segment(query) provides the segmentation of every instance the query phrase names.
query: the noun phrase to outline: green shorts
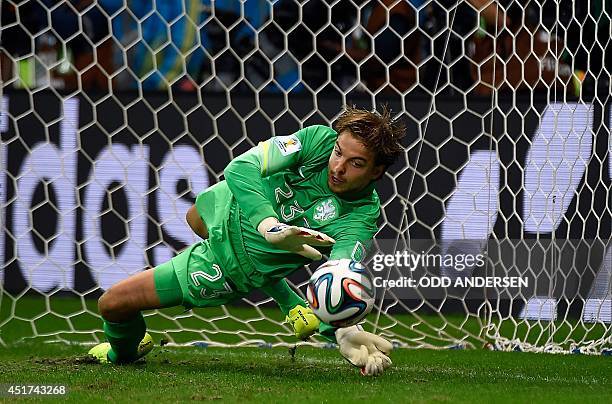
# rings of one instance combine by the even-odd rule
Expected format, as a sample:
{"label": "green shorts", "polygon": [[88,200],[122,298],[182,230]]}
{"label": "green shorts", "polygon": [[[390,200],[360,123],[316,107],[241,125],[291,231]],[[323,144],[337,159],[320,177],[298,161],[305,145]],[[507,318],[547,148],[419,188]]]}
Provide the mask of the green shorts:
{"label": "green shorts", "polygon": [[182,305],[186,308],[219,306],[243,297],[247,294],[239,291],[232,280],[223,273],[221,268],[207,241],[191,245],[169,261],[158,266],[154,270],[155,287],[162,306],[166,307]]}
{"label": "green shorts", "polygon": [[251,281],[262,281],[248,274],[254,272],[251,264],[245,254],[237,253],[233,247],[242,243],[238,221],[232,219],[237,206],[233,201],[233,195],[223,180],[197,196],[196,207],[208,230],[208,239],[190,246],[169,261],[156,267],[154,275],[157,293],[163,306],[177,305],[181,304],[187,308],[219,306],[244,297],[253,289],[259,286]]}

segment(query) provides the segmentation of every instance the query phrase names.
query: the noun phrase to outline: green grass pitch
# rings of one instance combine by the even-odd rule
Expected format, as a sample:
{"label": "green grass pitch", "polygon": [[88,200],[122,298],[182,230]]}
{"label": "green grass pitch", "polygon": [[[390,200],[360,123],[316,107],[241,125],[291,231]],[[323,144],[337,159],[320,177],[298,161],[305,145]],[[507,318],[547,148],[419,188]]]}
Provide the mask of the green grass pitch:
{"label": "green grass pitch", "polygon": [[73,402],[119,401],[124,402],[180,402],[190,400],[221,400],[229,402],[354,402],[368,400],[375,402],[608,402],[612,399],[612,358],[480,351],[456,351],[400,350],[393,352],[394,366],[379,378],[366,378],[342,360],[335,350],[301,347],[292,357],[287,349],[237,348],[156,348],[143,362],[127,366],[105,366],[88,363],[79,359],[83,352],[83,347],[63,345],[26,345],[0,349],[0,383],[20,384],[27,383],[59,384],[67,386],[68,394],[61,399]]}
{"label": "green grass pitch", "polygon": [[[31,320],[17,324],[7,323],[0,332],[9,347],[0,347],[0,385],[15,384],[50,384],[67,386],[67,395],[54,398],[70,402],[180,402],[190,400],[249,403],[256,402],[395,402],[612,402],[612,357],[598,356],[507,353],[482,350],[424,350],[397,349],[392,354],[394,365],[381,378],[362,377],[357,370],[344,361],[336,350],[300,346],[293,354],[288,348],[211,348],[159,346],[143,361],[128,366],[96,365],[84,358],[87,347],[58,343],[43,343],[38,340],[16,341],[32,332],[31,323],[42,329],[52,325],[39,322],[45,319],[25,309],[34,310],[37,302],[21,297],[22,304],[9,309]],[[3,300],[0,315],[7,316],[7,300]],[[9,396],[0,394],[0,402],[12,401]],[[161,334],[153,334],[158,344]],[[64,315],[58,307],[53,310]],[[37,397],[43,401],[51,398]]]}

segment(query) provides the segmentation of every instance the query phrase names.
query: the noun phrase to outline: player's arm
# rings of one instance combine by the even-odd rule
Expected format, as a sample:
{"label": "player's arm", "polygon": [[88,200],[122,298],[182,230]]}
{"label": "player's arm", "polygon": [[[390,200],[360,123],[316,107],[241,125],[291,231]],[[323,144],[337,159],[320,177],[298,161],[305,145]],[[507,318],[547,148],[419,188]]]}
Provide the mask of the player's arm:
{"label": "player's arm", "polygon": [[[321,322],[319,333],[329,339],[335,340],[343,357],[351,364],[361,369],[362,375],[375,376],[382,374],[392,363],[388,355],[392,349],[392,344],[382,337],[366,331],[359,325],[343,328],[336,328]],[[343,225],[338,231],[333,233],[337,240],[332,249],[330,260],[346,258],[358,261],[364,260],[368,248],[377,230],[376,222],[379,215],[379,210],[377,201],[370,206],[367,206],[353,213],[349,219],[339,222]]]}
{"label": "player's arm", "polygon": [[226,167],[224,174],[227,183],[238,204],[255,228],[271,243],[282,249],[288,250],[315,260],[320,259],[321,255],[313,246],[330,246],[334,241],[320,232],[280,223],[271,201],[275,195],[267,195],[262,178],[288,168],[297,170],[300,165],[317,164],[328,158],[336,138],[335,133],[322,126],[312,126],[303,129],[292,135],[275,137],[261,143],[235,159]]}
{"label": "player's arm", "polygon": [[[303,129],[292,135],[274,137],[260,143],[246,152],[232,160],[225,169],[224,174],[227,183],[239,205],[256,229],[263,220],[270,217],[278,219],[270,199],[275,196],[266,194],[262,179],[287,168],[298,168],[298,166],[310,163],[319,159],[326,153],[328,158],[334,143],[332,138],[327,139],[330,135],[319,126],[312,126]],[[331,144],[327,149],[312,143],[323,141]]]}
{"label": "player's arm", "polygon": [[[263,291],[275,300],[283,312],[287,316],[287,320],[293,327],[297,337],[303,339],[310,337],[318,329],[319,334],[331,342],[337,342],[336,334],[337,328],[317,320],[317,324],[309,318],[316,318],[304,300],[289,286],[285,280],[283,279],[261,288]],[[333,246],[330,259],[350,258],[359,261],[365,258],[366,250],[377,229],[375,224],[378,217],[378,211],[376,203],[373,208],[367,209],[361,214],[357,213],[351,216],[358,217],[358,221],[343,220],[339,231],[335,235],[340,238]]]}
{"label": "player's arm", "polygon": [[307,339],[317,331],[325,338],[338,344],[341,353],[348,362],[361,369],[362,374],[372,376],[381,375],[392,363],[389,354],[392,348],[392,344],[384,338],[366,331],[360,326],[353,326],[345,328],[335,328],[328,324],[319,321],[312,311],[290,286],[282,279],[261,289],[274,299],[286,316],[286,321],[293,327],[296,337],[300,339]]}
{"label": "player's arm", "polygon": [[377,203],[354,211],[346,218],[341,217],[337,225],[335,222],[333,228],[329,230],[325,229],[328,234],[335,238],[336,242],[333,246],[328,260],[349,259],[360,262],[364,260],[373,240],[374,236],[378,230],[377,223],[379,215],[379,209]]}
{"label": "player's arm", "polygon": [[389,355],[393,347],[391,342],[380,336],[363,330],[362,326],[356,325],[351,327],[341,328],[335,331],[335,336],[342,356],[351,364],[361,369],[362,374],[368,376],[377,376],[383,373],[385,369],[391,366],[392,362]]}
{"label": "player's arm", "polygon": [[291,325],[297,338],[303,340],[307,339],[315,333],[319,328],[320,322],[306,303],[288,284],[284,278],[260,288],[261,290],[274,299],[279,306],[281,310],[286,317],[286,322]]}

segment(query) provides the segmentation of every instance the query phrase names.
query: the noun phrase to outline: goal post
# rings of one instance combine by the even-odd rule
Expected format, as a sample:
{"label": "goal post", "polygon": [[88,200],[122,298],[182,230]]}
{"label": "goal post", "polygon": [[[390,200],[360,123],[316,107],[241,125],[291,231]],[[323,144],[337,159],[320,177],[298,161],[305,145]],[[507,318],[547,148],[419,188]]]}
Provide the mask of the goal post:
{"label": "goal post", "polygon": [[[553,352],[606,353],[612,348],[612,104],[609,100],[608,46],[602,31],[609,26],[610,10],[570,6],[532,3],[527,7],[495,7],[494,2],[374,1],[174,1],[154,9],[139,1],[91,3],[77,7],[65,2],[50,6],[6,0],[2,6],[0,38],[0,166],[0,345],[36,338],[48,341],[95,343],[104,339],[95,299],[113,284],[147,267],[160,264],[197,239],[183,218],[199,192],[223,179],[223,170],[230,160],[270,136],[289,134],[309,124],[331,124],[348,103],[372,110],[388,103],[396,117],[407,125],[405,152],[376,185],[382,206],[379,230],[367,263],[377,287],[376,305],[364,326],[392,340],[398,348],[483,348]],[[148,329],[157,338],[175,344],[195,343],[207,346],[290,345],[297,343],[273,301],[257,290],[237,303],[217,308],[160,310],[146,314]],[[291,274],[289,282],[302,293],[313,266]],[[491,15],[500,22],[491,26]]]}

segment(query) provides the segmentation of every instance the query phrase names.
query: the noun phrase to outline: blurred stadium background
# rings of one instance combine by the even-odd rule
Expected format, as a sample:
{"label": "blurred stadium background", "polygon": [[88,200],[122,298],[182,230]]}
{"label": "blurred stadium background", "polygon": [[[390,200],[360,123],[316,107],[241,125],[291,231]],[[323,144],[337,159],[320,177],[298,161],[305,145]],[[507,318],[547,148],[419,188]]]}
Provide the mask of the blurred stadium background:
{"label": "blurred stadium background", "polygon": [[[94,343],[103,339],[95,299],[112,284],[144,268],[164,262],[195,239],[183,216],[200,191],[222,179],[223,169],[232,158],[269,136],[288,134],[308,124],[331,124],[347,103],[370,109],[387,103],[408,128],[405,156],[388,171],[378,188],[383,208],[377,247],[460,253],[488,252],[483,274],[515,274],[530,278],[530,288],[517,290],[494,288],[440,289],[432,296],[425,290],[382,289],[366,325],[404,347],[463,348],[608,353],[612,345],[612,148],[610,104],[610,2],[397,0],[157,1],[131,0],[25,1],[4,0],[1,7],[0,200],[0,346],[33,339]],[[272,302],[260,293],[255,293],[234,306],[188,312],[168,310],[148,314],[147,323],[156,338],[179,344],[197,341],[202,345],[291,345],[295,341]],[[290,278],[295,287],[302,288],[310,272],[310,268]],[[445,267],[426,268],[431,275],[445,274]],[[384,277],[403,275],[401,268],[391,268]]]}

